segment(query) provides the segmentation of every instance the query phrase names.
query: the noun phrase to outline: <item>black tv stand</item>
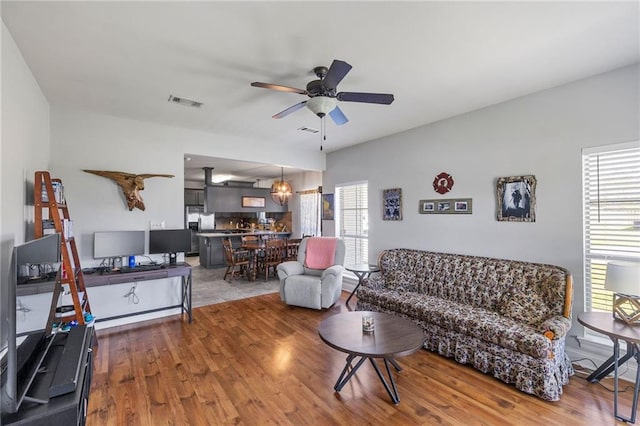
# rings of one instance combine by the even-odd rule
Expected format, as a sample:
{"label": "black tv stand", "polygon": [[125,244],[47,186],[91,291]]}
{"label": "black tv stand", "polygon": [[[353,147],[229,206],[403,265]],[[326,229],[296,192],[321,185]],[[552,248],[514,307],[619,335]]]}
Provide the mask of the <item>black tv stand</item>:
{"label": "black tv stand", "polygon": [[[16,413],[2,413],[0,425],[28,425],[32,426],[47,425],[84,425],[86,421],[88,401],[93,369],[93,355],[91,351],[93,340],[93,327],[83,326],[72,329],[73,333],[65,333],[61,332],[52,337],[53,341],[42,363],[41,367],[29,389],[27,395]],[[66,377],[75,376],[68,380],[60,381],[57,376],[61,375]]]}

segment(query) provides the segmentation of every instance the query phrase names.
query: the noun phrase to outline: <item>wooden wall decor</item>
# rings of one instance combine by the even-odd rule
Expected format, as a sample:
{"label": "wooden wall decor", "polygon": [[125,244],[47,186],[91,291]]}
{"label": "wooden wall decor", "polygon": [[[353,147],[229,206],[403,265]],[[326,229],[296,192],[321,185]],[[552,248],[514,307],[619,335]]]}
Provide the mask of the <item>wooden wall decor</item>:
{"label": "wooden wall decor", "polygon": [[173,178],[175,175],[167,174],[142,174],[138,175],[119,171],[110,171],[88,170],[84,169],[85,172],[108,178],[112,180],[121,187],[126,200],[129,211],[131,211],[135,208],[145,211],[145,206],[139,191],[144,190],[144,179],[154,177],[162,177]]}

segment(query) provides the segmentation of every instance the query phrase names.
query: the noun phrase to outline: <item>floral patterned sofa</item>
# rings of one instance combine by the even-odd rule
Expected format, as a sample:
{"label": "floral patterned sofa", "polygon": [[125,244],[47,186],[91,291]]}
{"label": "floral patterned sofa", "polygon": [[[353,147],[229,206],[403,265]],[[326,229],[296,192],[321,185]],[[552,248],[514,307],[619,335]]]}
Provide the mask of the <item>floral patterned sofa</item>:
{"label": "floral patterned sofa", "polygon": [[390,313],[411,319],[424,328],[427,335],[426,348],[487,373],[523,391],[551,401],[558,400],[573,371],[570,361],[565,352],[565,338],[571,326],[572,278],[568,271],[557,266],[474,256],[439,253],[407,249],[391,249],[383,252],[378,259],[381,272],[364,281],[357,293],[357,309]]}

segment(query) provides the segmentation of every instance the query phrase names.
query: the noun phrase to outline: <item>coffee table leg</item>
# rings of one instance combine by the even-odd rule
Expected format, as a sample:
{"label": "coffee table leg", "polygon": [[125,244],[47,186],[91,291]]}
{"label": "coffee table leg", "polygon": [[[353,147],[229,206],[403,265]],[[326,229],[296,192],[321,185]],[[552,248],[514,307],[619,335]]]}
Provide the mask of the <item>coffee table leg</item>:
{"label": "coffee table leg", "polygon": [[[388,361],[393,365],[397,372],[403,371],[402,370],[402,369],[394,358],[389,358]],[[386,359],[385,360],[386,362]]]}
{"label": "coffee table leg", "polygon": [[[387,373],[392,386],[392,388],[390,388],[382,373],[373,358],[369,358],[369,359],[377,374],[385,388],[392,400],[395,405],[399,404],[400,401],[398,391],[396,385],[389,367],[389,360],[384,357],[384,361]],[[391,359],[391,364],[397,367],[397,363]]]}
{"label": "coffee table leg", "polygon": [[344,377],[347,371],[351,365],[351,363],[356,356],[354,355],[349,355],[347,358],[346,364],[335,385],[334,390],[339,392],[344,386],[351,378],[364,362],[368,358],[362,357],[358,362],[351,370],[346,377]]}

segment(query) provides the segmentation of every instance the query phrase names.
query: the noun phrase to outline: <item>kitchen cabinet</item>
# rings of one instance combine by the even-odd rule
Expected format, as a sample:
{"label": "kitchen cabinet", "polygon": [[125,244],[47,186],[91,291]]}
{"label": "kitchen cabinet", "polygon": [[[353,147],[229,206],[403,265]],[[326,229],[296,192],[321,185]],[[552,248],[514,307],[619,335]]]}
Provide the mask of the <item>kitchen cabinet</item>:
{"label": "kitchen cabinet", "polygon": [[[288,211],[288,205],[282,206],[272,200],[269,188],[225,187],[227,186],[209,186],[205,188],[206,194],[206,212],[225,213],[246,212],[250,213],[257,212],[284,212]],[[242,207],[242,197],[260,197],[265,198],[265,207],[256,208],[250,207]]]}
{"label": "kitchen cabinet", "polygon": [[[217,268],[227,266],[222,243],[222,238],[228,238],[226,237],[200,237],[200,246],[199,259],[200,265],[207,269],[212,268]],[[241,236],[228,236],[231,240],[233,248],[239,248],[241,244]]]}
{"label": "kitchen cabinet", "polygon": [[204,189],[184,189],[184,205],[204,205]]}

